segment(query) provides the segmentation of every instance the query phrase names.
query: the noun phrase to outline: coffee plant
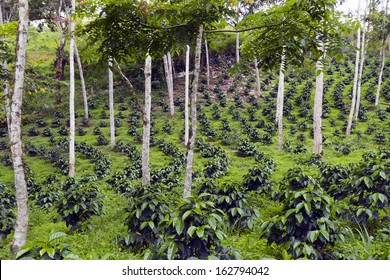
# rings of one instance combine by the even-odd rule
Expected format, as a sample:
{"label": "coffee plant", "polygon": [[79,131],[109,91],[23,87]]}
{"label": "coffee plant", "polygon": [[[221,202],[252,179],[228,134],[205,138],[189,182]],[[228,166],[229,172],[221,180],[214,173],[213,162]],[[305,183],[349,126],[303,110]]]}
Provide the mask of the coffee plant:
{"label": "coffee plant", "polygon": [[67,226],[71,226],[71,231],[74,231],[80,223],[85,221],[93,215],[99,215],[103,213],[103,197],[97,185],[91,183],[83,184],[80,183],[75,180],[76,179],[70,178],[61,184],[64,195],[58,202],[58,207],[57,211],[61,217],[66,223]]}
{"label": "coffee plant", "polygon": [[261,227],[264,235],[268,238],[268,243],[284,244],[288,247],[287,252],[295,258],[324,259],[333,257],[328,251],[327,246],[333,246],[335,241],[342,237],[339,232],[332,219],[331,214],[333,203],[331,199],[320,186],[313,177],[306,175],[300,168],[290,169],[279,188],[276,197],[284,204],[282,213],[273,217],[269,220],[263,223]]}

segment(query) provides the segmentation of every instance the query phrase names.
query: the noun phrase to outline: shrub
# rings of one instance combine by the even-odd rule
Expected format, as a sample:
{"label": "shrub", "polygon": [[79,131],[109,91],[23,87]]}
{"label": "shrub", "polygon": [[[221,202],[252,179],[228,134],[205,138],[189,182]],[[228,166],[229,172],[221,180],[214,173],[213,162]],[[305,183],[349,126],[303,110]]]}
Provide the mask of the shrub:
{"label": "shrub", "polygon": [[68,178],[62,185],[62,190],[64,194],[62,198],[58,203],[58,207],[57,211],[65,222],[67,226],[71,226],[71,231],[75,230],[80,223],[85,221],[93,215],[100,215],[103,210],[103,197],[97,185],[91,183],[87,184],[82,184],[76,181],[72,178]]}
{"label": "shrub", "polygon": [[4,239],[9,233],[13,230],[16,218],[15,214],[13,210],[15,206],[16,202],[15,195],[0,182],[0,240]]}
{"label": "shrub", "polygon": [[312,177],[308,176],[299,168],[289,170],[279,190],[279,199],[284,204],[282,213],[273,217],[268,221],[264,222],[261,227],[263,233],[268,239],[268,243],[284,244],[288,247],[287,252],[295,258],[326,259],[332,257],[327,251],[326,245],[332,246],[339,236],[339,230],[334,224],[331,217],[331,208],[333,204],[332,200]]}
{"label": "shrub", "polygon": [[167,215],[160,223],[160,227],[165,229],[165,238],[158,252],[159,258],[176,259],[184,260],[193,258],[204,259],[210,258],[212,255],[216,255],[223,250],[221,248],[221,242],[226,236],[223,231],[226,219],[222,210],[216,208],[214,202],[203,199],[210,194],[201,194],[198,198],[190,197],[182,200],[175,208],[176,210]]}
{"label": "shrub", "polygon": [[158,242],[160,242],[160,230],[159,223],[169,211],[169,200],[162,185],[155,185],[141,186],[139,185],[132,190],[130,200],[126,210],[128,214],[124,222],[128,229],[128,234],[124,239],[124,245],[131,248],[136,251],[140,251],[149,248],[155,251],[158,247]]}

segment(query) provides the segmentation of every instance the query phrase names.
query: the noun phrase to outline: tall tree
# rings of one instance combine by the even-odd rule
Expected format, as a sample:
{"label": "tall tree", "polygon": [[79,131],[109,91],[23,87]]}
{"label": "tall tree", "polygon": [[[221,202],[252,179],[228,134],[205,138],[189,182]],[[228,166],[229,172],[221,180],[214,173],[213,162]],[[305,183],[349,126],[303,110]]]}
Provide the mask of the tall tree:
{"label": "tall tree", "polygon": [[284,49],[282,52],[280,65],[279,76],[278,90],[277,97],[277,105],[276,120],[278,128],[278,149],[282,151],[283,145],[283,116],[284,94],[284,74],[286,62],[285,59],[285,54]]}
{"label": "tall tree", "polygon": [[11,251],[14,257],[20,249],[26,242],[28,227],[28,196],[24,168],[21,133],[22,102],[24,90],[25,69],[29,19],[28,14],[28,0],[19,0],[19,4],[18,8],[19,18],[18,32],[16,52],[14,88],[13,96],[12,96],[10,128],[10,145],[13,163],[14,177],[14,183],[16,191],[17,211],[17,217],[14,236],[11,245]]}
{"label": "tall tree", "polygon": [[[10,102],[9,87],[9,83],[7,78],[5,78],[3,82],[4,100],[4,110],[5,108],[7,126],[8,130],[8,134],[10,135],[10,125],[11,113]],[[6,57],[6,53],[4,41],[4,38],[0,36],[0,47],[4,47],[4,50],[0,49],[2,53],[1,55],[2,59],[2,71],[4,75],[5,76],[8,72],[8,65]],[[0,25],[2,25],[6,23],[8,23],[8,17],[6,17],[3,13],[3,6],[1,2],[0,4]]]}
{"label": "tall tree", "polygon": [[[352,92],[352,100],[349,115],[346,131],[346,135],[350,135],[351,133],[353,121],[354,112],[356,105],[356,99],[358,83],[359,71],[360,50],[361,50],[360,46],[361,40],[361,31],[360,26],[357,31],[356,55],[355,60],[355,67],[354,80]],[[359,16],[360,4],[360,0],[359,0],[358,13],[358,18]]]}
{"label": "tall tree", "polygon": [[[362,37],[360,55],[360,61],[358,77],[357,89],[356,100],[356,106],[354,114],[354,118],[356,122],[358,119],[360,108],[361,93],[362,81],[363,70],[364,66],[365,56],[366,38],[366,34],[368,26],[367,27],[367,22],[363,23],[362,33]],[[364,21],[366,21],[367,11],[368,11],[369,3],[366,3],[365,13],[364,17]]]}
{"label": "tall tree", "polygon": [[[323,89],[324,81],[323,64],[324,56],[317,60],[316,65],[316,86],[314,102],[313,117],[313,126],[314,142],[313,153],[322,153],[323,150],[322,145],[322,119],[323,97]],[[321,45],[322,49],[324,49],[323,44]]]}
{"label": "tall tree", "polygon": [[75,99],[74,101],[75,93],[75,71],[74,65],[75,35],[74,33],[75,29],[75,22],[73,18],[75,11],[76,3],[75,5],[75,0],[72,0],[71,14],[70,25],[70,42],[69,53],[70,75],[70,81],[69,104],[69,110],[70,126],[69,149],[69,171],[68,176],[72,178],[75,176]]}
{"label": "tall tree", "polygon": [[174,105],[173,80],[171,67],[168,65],[170,64],[168,55],[166,53],[163,57],[164,68],[165,72],[166,79],[168,92],[168,96],[170,112],[170,116],[173,117],[174,115]]}
{"label": "tall tree", "polygon": [[147,55],[145,62],[145,98],[143,122],[143,131],[142,154],[142,185],[146,185],[150,183],[150,173],[149,156],[150,136],[151,122],[150,118],[151,112],[151,74],[152,76],[151,60],[152,60],[150,55]]}
{"label": "tall tree", "polygon": [[113,77],[113,73],[111,69],[112,67],[112,63],[111,59],[108,60],[108,64],[109,88],[109,108],[110,128],[110,146],[112,150],[115,146],[115,124],[114,105],[114,88]]}
{"label": "tall tree", "polygon": [[189,133],[189,141],[187,145],[187,157],[185,179],[183,196],[187,197],[191,195],[192,183],[193,163],[194,149],[196,136],[197,122],[197,104],[198,84],[200,69],[201,49],[203,33],[203,25],[201,24],[198,31],[196,43],[195,58],[194,77],[192,82],[191,91],[191,125]]}
{"label": "tall tree", "polygon": [[185,130],[184,143],[186,147],[188,145],[189,135],[189,116],[188,112],[189,100],[189,73],[190,53],[190,48],[187,44],[186,48],[186,52],[185,81],[185,105],[184,110],[185,126]]}
{"label": "tall tree", "polygon": [[385,58],[386,40],[390,32],[390,21],[388,13],[388,6],[389,2],[390,1],[386,0],[385,5],[385,7],[383,11],[383,15],[379,14],[379,25],[381,28],[380,37],[381,35],[381,47],[380,54],[381,66],[378,81],[376,95],[375,102],[375,106],[378,106],[381,88],[381,86],[383,78],[383,74],[385,63]]}

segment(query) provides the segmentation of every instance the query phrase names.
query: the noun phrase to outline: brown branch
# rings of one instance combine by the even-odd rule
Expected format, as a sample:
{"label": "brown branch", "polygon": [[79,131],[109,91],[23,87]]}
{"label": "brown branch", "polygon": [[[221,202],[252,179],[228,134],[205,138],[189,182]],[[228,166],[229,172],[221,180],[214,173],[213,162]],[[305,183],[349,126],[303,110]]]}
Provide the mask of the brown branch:
{"label": "brown branch", "polygon": [[116,59],[113,59],[114,62],[116,66],[116,69],[118,72],[122,77],[128,85],[129,86],[134,98],[137,106],[137,110],[144,116],[144,111],[142,108],[141,104],[138,99],[135,93],[134,88],[130,81],[124,74],[122,71],[120,66]]}

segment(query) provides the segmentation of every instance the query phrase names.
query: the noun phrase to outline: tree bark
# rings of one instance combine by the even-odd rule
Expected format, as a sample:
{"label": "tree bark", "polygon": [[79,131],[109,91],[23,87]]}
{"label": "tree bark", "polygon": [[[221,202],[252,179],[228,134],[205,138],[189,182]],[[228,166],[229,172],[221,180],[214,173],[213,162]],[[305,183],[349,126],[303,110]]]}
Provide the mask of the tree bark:
{"label": "tree bark", "polygon": [[[74,61],[75,39],[74,35],[75,27],[75,22],[71,18],[70,27],[70,45],[69,54],[70,76],[70,82],[69,105],[70,127],[69,150],[69,171],[68,176],[74,179],[75,173],[75,104],[74,100],[75,92],[75,82]],[[72,4],[71,15],[75,14],[75,0],[72,0]]]}
{"label": "tree bark", "polygon": [[77,61],[79,72],[82,90],[84,105],[84,114],[86,119],[90,118],[89,117],[88,106],[88,101],[87,94],[84,77],[83,72],[82,65],[78,50],[76,42],[75,43],[75,56]]}
{"label": "tree bark", "polygon": [[111,71],[112,63],[110,58],[108,63],[109,85],[109,100],[110,128],[110,146],[112,150],[115,146],[115,124],[114,105],[114,96],[113,77],[113,72]]}
{"label": "tree bark", "polygon": [[[386,38],[387,36],[384,25],[383,27],[382,25],[383,31],[382,38],[381,51],[380,55],[381,61],[381,67],[379,76],[378,81],[376,96],[375,101],[375,106],[378,106],[379,102],[381,87],[383,77],[383,73],[385,64],[385,58]],[[388,7],[388,0],[386,2],[384,13],[386,15],[387,15]]]}
{"label": "tree bark", "polygon": [[317,62],[316,69],[317,73],[319,71],[320,73],[316,75],[316,87],[314,103],[313,121],[314,139],[314,144],[313,153],[322,153],[322,117],[323,95],[323,85],[324,81],[323,66],[322,57]]}
{"label": "tree bark", "polygon": [[199,25],[199,30],[197,35],[195,57],[195,61],[194,76],[191,89],[191,125],[189,135],[189,141],[187,145],[187,158],[185,179],[183,196],[187,197],[191,195],[192,180],[193,158],[195,142],[197,125],[197,100],[198,84],[200,69],[201,49],[203,33],[203,25]]}
{"label": "tree bark", "polygon": [[[7,127],[8,131],[8,135],[10,135],[11,131],[10,130],[11,122],[10,124],[11,116],[10,98],[9,91],[9,84],[7,79],[4,79],[3,83],[4,99],[4,105],[6,116]],[[8,67],[7,60],[4,58],[2,62],[2,68],[4,73],[8,72]],[[7,23],[7,20],[3,19],[2,7],[0,2],[0,25],[4,24],[2,23]],[[4,41],[4,37],[0,37],[0,42]]]}
{"label": "tree bark", "polygon": [[28,15],[28,0],[19,0],[19,18],[18,35],[16,53],[14,91],[12,98],[11,113],[10,144],[13,162],[14,178],[14,182],[16,191],[17,211],[17,217],[14,236],[10,248],[14,258],[19,250],[25,245],[27,236],[28,226],[28,196],[24,168],[22,145],[21,132],[22,101],[24,90],[25,65],[26,59],[26,52],[28,33],[28,24],[29,20]]}
{"label": "tree bark", "polygon": [[145,102],[143,120],[143,131],[142,154],[142,185],[150,184],[150,175],[149,156],[150,136],[151,122],[150,124],[151,106],[151,77],[152,73],[151,64],[151,57],[152,56],[148,55],[145,61]]}
{"label": "tree bark", "polygon": [[260,76],[259,71],[257,58],[255,58],[254,61],[255,67],[255,71],[257,87],[257,97],[260,98],[261,96],[261,89]]}
{"label": "tree bark", "polygon": [[360,101],[362,81],[362,77],[364,64],[365,56],[365,39],[366,29],[367,28],[363,27],[362,38],[361,47],[360,66],[358,80],[357,88],[356,103],[355,114],[354,118],[356,122],[358,119],[360,107]]}
{"label": "tree bark", "polygon": [[[238,31],[236,34],[236,62],[239,63],[240,57],[240,53],[239,49],[240,47],[240,34]],[[236,13],[237,11],[237,24],[238,26],[239,18],[239,2],[237,2]]]}
{"label": "tree bark", "polygon": [[283,51],[281,61],[279,76],[278,92],[277,97],[277,108],[276,117],[278,128],[278,149],[282,151],[283,145],[283,116],[284,96],[284,74],[285,62],[285,58],[284,49]]}
{"label": "tree bark", "polygon": [[165,75],[166,77],[167,86],[169,103],[170,111],[170,117],[173,117],[174,115],[174,107],[173,92],[173,88],[171,85],[171,74],[169,73],[173,73],[170,70],[168,59],[168,55],[164,55],[163,58]]}
{"label": "tree bark", "polygon": [[171,97],[170,98],[170,112],[172,118],[174,115],[174,86],[173,75],[174,69],[173,71],[173,66],[171,54],[168,50],[167,56],[168,60],[168,65],[169,83]]}
{"label": "tree bark", "polygon": [[186,52],[185,81],[185,106],[184,110],[185,120],[185,130],[184,143],[186,147],[188,145],[189,135],[189,114],[188,110],[189,102],[189,68],[190,52],[190,48],[187,44],[186,48]]}
{"label": "tree bark", "polygon": [[209,55],[208,44],[206,38],[205,41],[205,47],[206,63],[206,75],[207,85],[207,89],[210,89],[210,70]]}
{"label": "tree bark", "polygon": [[[359,69],[360,47],[361,32],[360,27],[357,32],[357,46],[355,62],[355,68],[354,81],[352,95],[352,101],[346,131],[346,135],[350,135],[352,126],[354,111],[355,110],[356,98],[357,88]],[[360,2],[359,0],[359,4],[360,6]]]}

